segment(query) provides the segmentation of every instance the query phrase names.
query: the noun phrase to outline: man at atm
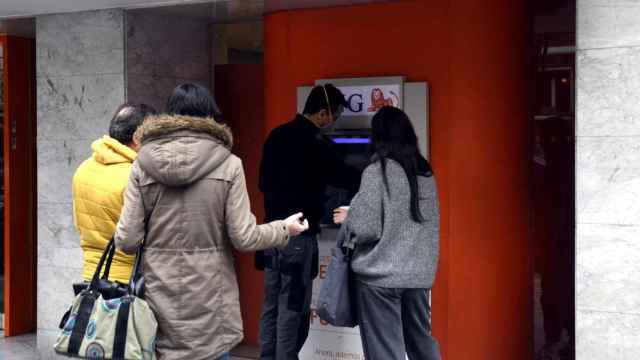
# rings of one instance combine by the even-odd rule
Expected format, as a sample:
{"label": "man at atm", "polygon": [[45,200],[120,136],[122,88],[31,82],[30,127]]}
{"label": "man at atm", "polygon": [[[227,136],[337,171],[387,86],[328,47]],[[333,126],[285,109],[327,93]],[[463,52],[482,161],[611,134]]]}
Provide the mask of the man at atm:
{"label": "man at atm", "polygon": [[310,324],[310,308],[313,279],[318,275],[318,246],[317,237],[320,232],[320,221],[324,214],[325,192],[327,185],[356,192],[360,181],[360,173],[345,164],[321,135],[321,129],[329,126],[337,120],[347,104],[343,93],[331,84],[314,87],[307,98],[303,113],[298,115],[292,120],[274,129],[270,134],[264,146],[260,171],[259,188],[264,193],[266,220],[279,219],[284,215],[302,211],[310,226],[309,230],[299,236],[291,238],[286,248],[269,250],[256,254],[256,267],[264,269],[265,295],[260,325],[261,360],[296,360],[308,336]]}

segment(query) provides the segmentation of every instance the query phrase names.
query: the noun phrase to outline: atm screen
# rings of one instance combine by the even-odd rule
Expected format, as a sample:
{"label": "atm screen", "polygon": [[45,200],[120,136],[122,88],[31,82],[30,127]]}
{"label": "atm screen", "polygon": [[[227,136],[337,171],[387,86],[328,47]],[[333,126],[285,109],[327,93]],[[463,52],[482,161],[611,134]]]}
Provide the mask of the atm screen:
{"label": "atm screen", "polygon": [[[370,137],[368,132],[361,134],[327,134],[328,139],[330,139],[334,150],[344,161],[348,165],[353,167],[361,171],[368,165],[370,157]],[[325,209],[322,223],[328,225],[332,224],[332,214],[334,209],[340,206],[344,206],[349,204],[353,195],[344,190],[335,188],[329,186],[326,191],[325,202]]]}
{"label": "atm screen", "polygon": [[334,134],[328,136],[331,140],[335,150],[347,164],[356,168],[361,171],[365,168],[368,163],[370,156],[370,145],[371,141],[368,134],[354,136],[350,135],[332,135]]}
{"label": "atm screen", "polygon": [[332,139],[335,145],[336,144],[370,144],[371,141],[370,138],[347,138],[337,137]]}

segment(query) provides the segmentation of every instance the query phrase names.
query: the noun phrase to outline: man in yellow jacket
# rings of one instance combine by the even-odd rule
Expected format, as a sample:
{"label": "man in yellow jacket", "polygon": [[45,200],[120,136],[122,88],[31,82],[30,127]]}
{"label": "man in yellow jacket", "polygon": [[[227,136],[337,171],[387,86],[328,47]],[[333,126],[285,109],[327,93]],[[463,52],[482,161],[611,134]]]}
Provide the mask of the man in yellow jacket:
{"label": "man in yellow jacket", "polygon": [[[128,181],[132,164],[136,157],[139,146],[133,138],[134,133],[148,115],[152,115],[157,112],[149,105],[128,103],[119,107],[111,121],[109,128],[109,135],[92,142],[93,155],[82,163],[76,171],[73,178],[73,208],[75,225],[80,234],[80,244],[84,254],[83,275],[84,281],[90,281],[101,255],[115,232],[123,204],[123,197]],[[135,258],[118,251],[115,255],[112,263],[109,279],[127,284]]]}

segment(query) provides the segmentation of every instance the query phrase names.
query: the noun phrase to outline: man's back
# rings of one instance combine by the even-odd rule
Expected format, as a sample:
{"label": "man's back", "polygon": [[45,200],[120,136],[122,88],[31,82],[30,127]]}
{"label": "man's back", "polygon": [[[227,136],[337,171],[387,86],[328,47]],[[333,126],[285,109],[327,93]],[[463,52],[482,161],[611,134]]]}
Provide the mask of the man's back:
{"label": "man's back", "polygon": [[[309,223],[309,230],[299,236],[292,238],[284,249],[276,249],[256,254],[256,266],[265,270],[265,297],[261,319],[260,332],[261,360],[289,360],[296,359],[308,335],[312,284],[318,273],[318,246],[317,237],[324,211],[327,185],[356,192],[359,182],[359,172],[347,166],[335,153],[329,141],[323,138],[320,129],[335,123],[346,105],[344,94],[331,83],[313,87],[307,98],[302,114],[297,115],[295,119],[273,130],[265,143],[261,165],[259,188],[263,192],[267,220],[276,219],[286,214],[302,212]],[[279,324],[288,324],[284,328]]]}
{"label": "man's back", "polygon": [[[83,278],[88,281],[93,274],[98,261],[108,242],[114,234],[123,204],[123,194],[128,181],[132,163],[136,156],[135,151],[113,139],[105,136],[91,144],[94,154],[80,165],[73,177],[73,197],[74,219],[76,227],[80,234],[80,244],[84,254],[83,271]],[[112,264],[110,275],[111,280],[128,283],[134,257],[117,252]]]}
{"label": "man's back", "polygon": [[359,183],[359,173],[354,169],[347,166],[321,137],[319,130],[312,122],[299,114],[295,119],[273,130],[265,143],[260,171],[260,190],[265,194],[265,206],[267,221],[280,218],[287,214],[302,211],[310,223],[310,233],[319,233],[319,223],[323,214],[326,185],[330,185],[355,191]]}

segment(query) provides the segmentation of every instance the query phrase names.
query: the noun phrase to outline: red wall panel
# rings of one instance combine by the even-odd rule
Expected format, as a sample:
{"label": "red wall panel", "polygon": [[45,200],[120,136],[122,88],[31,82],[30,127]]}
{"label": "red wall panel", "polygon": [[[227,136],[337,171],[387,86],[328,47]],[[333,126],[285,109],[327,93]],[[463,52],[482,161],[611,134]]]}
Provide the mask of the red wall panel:
{"label": "red wall panel", "polygon": [[[238,64],[236,65],[219,65],[215,67],[215,97],[223,114],[225,120],[232,129],[234,136],[234,144],[233,153],[239,156],[243,162],[252,209],[260,223],[264,217],[264,208],[262,200],[262,195],[258,189],[258,176],[262,150],[264,128],[263,65],[250,65]],[[263,277],[261,272],[254,269],[253,253],[236,253],[236,268],[240,292],[241,308],[245,332],[244,344],[253,345],[258,345],[258,327],[263,297]]]}

